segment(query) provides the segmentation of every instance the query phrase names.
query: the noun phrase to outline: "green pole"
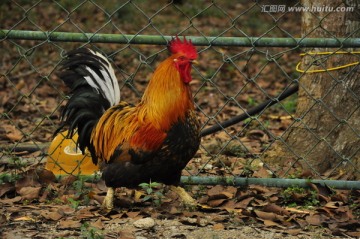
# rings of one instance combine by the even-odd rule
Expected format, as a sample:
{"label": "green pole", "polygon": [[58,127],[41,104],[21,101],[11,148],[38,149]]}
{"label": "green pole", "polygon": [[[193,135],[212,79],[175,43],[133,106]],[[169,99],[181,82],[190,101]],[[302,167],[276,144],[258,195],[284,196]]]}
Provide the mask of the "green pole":
{"label": "green pole", "polygon": [[351,190],[353,189],[360,190],[360,181],[333,180],[304,179],[294,179],[272,178],[252,178],[232,177],[210,176],[205,177],[195,176],[181,176],[181,184],[192,185],[230,185],[234,186],[245,187],[251,185],[260,185],[270,187],[274,187],[285,188],[289,187],[296,186],[304,188],[309,187],[309,183],[319,184],[323,186],[327,186],[331,188]]}
{"label": "green pole", "polygon": [[[58,32],[29,31],[23,30],[0,30],[0,39],[2,40],[9,39],[16,40],[14,39],[48,41],[61,42],[86,42],[99,43],[138,44],[165,45],[173,36],[147,35],[136,35],[114,34],[86,33]],[[253,46],[262,47],[317,47],[321,48],[330,47],[334,48],[339,47],[360,47],[360,38],[284,38],[254,37],[208,37],[188,36],[187,38],[192,40],[195,45],[203,46],[207,46],[211,45],[216,46],[245,46],[249,47]]]}
{"label": "green pole", "polygon": [[[295,179],[273,178],[248,178],[228,176],[181,176],[181,184],[186,185],[220,185],[242,187],[246,187],[252,185],[259,185],[269,187],[285,188],[297,186],[297,187],[306,188],[310,187],[310,183],[317,184],[335,189],[352,190],[360,190],[360,181],[333,180],[307,179]],[[74,175],[84,180],[92,182],[97,181],[101,178],[100,174],[96,174],[94,175]],[[5,173],[0,173],[0,177],[5,181],[10,180],[13,176],[13,174]],[[57,179],[62,179],[60,178],[65,177],[68,175],[56,175]]]}

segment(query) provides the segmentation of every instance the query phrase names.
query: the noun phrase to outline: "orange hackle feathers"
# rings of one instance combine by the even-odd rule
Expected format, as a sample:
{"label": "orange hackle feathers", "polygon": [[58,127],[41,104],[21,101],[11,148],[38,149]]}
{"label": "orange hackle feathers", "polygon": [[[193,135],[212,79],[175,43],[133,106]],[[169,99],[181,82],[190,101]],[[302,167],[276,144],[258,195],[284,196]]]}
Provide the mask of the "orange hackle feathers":
{"label": "orange hackle feathers", "polygon": [[175,63],[178,58],[182,56],[191,57],[196,57],[196,51],[191,42],[184,39],[183,43],[178,37],[170,42],[169,48],[172,55],[162,62],[155,71],[152,78],[149,83],[139,104],[133,107],[128,105],[124,102],[120,102],[120,104],[109,109],[105,113],[100,119],[92,133],[92,142],[98,157],[108,161],[120,145],[126,144],[131,148],[136,150],[149,151],[158,150],[166,137],[166,133],[174,123],[184,119],[188,110],[194,110],[194,106],[189,85],[185,84]]}

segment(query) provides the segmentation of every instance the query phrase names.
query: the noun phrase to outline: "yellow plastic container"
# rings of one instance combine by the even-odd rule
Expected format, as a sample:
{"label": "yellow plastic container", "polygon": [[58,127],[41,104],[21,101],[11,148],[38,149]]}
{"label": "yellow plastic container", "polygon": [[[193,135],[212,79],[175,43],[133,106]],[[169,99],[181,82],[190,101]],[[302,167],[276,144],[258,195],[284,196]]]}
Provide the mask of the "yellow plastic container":
{"label": "yellow plastic container", "polygon": [[70,175],[68,174],[77,175],[90,175],[96,173],[99,169],[98,165],[93,164],[91,156],[87,151],[85,155],[76,147],[76,142],[79,134],[75,134],[71,139],[66,139],[67,131],[65,131],[58,134],[51,143],[49,148],[48,153],[47,161],[45,167],[46,169],[52,171],[56,175]]}

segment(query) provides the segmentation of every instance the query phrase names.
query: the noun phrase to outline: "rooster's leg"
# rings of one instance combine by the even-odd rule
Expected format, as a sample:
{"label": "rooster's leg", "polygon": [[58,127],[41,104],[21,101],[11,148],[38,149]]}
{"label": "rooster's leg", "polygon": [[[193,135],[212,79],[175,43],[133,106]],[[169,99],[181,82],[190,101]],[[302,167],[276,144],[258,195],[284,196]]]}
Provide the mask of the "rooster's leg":
{"label": "rooster's leg", "polygon": [[106,195],[104,199],[102,204],[102,208],[107,211],[111,211],[113,209],[114,193],[114,188],[110,187],[109,187]]}
{"label": "rooster's leg", "polygon": [[192,208],[196,207],[198,205],[196,200],[191,197],[182,187],[178,186],[172,186],[174,185],[170,186],[170,190],[171,190],[179,195],[179,196],[185,205],[186,206]]}

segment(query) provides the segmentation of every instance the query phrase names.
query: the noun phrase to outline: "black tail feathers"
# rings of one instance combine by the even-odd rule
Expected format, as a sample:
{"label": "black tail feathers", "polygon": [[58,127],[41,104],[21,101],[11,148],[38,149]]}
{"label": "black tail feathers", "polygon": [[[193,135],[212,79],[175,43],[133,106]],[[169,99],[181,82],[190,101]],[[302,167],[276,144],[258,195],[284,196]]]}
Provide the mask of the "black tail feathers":
{"label": "black tail feathers", "polygon": [[69,132],[68,137],[72,137],[76,131],[79,135],[77,144],[84,154],[87,147],[93,156],[93,160],[96,161],[94,153],[90,142],[92,130],[106,109],[116,104],[120,101],[120,93],[118,83],[110,63],[103,55],[86,48],[80,48],[69,52],[63,62],[60,71],[59,76],[71,90],[71,96],[64,108],[61,115],[61,123],[55,134],[68,127]]}

